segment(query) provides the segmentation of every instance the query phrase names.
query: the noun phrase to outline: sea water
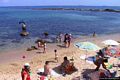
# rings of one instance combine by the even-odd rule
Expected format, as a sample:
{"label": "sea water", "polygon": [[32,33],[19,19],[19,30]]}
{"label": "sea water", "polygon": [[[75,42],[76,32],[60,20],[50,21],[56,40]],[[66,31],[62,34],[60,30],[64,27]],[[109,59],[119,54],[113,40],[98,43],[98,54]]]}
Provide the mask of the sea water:
{"label": "sea water", "polygon": [[[33,8],[73,8],[92,9],[104,9],[108,8],[113,9],[120,10],[120,7],[109,7],[101,6],[103,7],[91,6],[28,6],[30,7],[23,6],[25,7],[0,7],[0,51],[4,49],[4,50],[7,49],[11,47],[15,48],[16,47],[20,47],[20,45],[25,43],[26,40],[33,41],[35,41],[30,39],[32,39],[40,36],[42,33],[47,32],[52,35],[56,35],[60,33],[70,33],[73,35],[84,35],[82,34],[88,35],[93,34],[91,33],[95,32],[98,34],[102,34],[119,33],[120,31],[120,13],[110,12],[97,12],[85,11],[81,11],[55,10],[33,10]],[[27,27],[27,31],[31,34],[28,37],[24,38],[19,35],[21,31],[21,26],[18,22],[22,21],[26,22]]]}

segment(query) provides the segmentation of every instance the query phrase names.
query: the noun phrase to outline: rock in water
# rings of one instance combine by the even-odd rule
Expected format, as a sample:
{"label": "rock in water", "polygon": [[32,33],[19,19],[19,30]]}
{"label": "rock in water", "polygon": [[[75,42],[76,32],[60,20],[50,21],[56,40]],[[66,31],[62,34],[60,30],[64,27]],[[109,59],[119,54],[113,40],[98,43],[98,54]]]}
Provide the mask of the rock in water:
{"label": "rock in water", "polygon": [[22,36],[28,36],[29,34],[29,32],[25,31],[23,31],[19,34]]}

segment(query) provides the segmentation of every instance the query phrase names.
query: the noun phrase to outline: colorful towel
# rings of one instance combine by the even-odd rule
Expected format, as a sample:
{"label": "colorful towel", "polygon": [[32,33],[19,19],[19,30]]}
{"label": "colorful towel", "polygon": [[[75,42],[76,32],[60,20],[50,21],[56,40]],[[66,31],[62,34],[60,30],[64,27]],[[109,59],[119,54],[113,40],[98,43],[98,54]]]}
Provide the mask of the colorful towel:
{"label": "colorful towel", "polygon": [[95,60],[95,57],[94,56],[90,57],[86,57],[86,55],[84,55],[80,56],[81,59],[86,60],[87,63],[93,64]]}

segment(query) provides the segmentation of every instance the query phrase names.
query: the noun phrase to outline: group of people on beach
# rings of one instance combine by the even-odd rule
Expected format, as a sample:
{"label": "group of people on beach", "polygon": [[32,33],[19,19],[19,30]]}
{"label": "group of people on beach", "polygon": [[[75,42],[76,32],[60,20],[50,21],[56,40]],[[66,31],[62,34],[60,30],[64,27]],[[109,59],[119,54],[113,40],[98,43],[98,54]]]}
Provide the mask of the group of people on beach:
{"label": "group of people on beach", "polygon": [[[65,34],[60,33],[57,37],[57,42],[60,42],[60,44],[63,40],[64,43],[65,48],[66,47],[70,47],[71,41],[71,39],[72,35],[67,33]],[[64,37],[64,38],[63,39],[63,37]]]}
{"label": "group of people on beach", "polygon": [[[74,63],[69,60],[68,59],[65,55],[64,60],[61,64],[59,69],[64,77],[65,75],[70,73],[76,70],[75,66],[74,68]],[[22,80],[31,80],[31,73],[30,64],[29,63],[25,63],[22,69],[21,74]],[[48,61],[46,61],[44,67],[44,72],[41,72],[35,73],[41,76],[37,78],[39,79],[37,80],[45,80],[45,77],[47,77],[51,75],[51,70],[49,66],[50,66],[50,62]],[[52,80],[54,80],[53,78]]]}
{"label": "group of people on beach", "polygon": [[[96,59],[94,62],[94,63],[96,66],[95,70],[93,71],[98,71],[101,65],[102,65],[102,66],[105,70],[107,74],[100,73],[100,77],[108,78],[112,77],[112,75],[108,68],[107,69],[107,65],[104,63],[108,62],[108,58],[107,54],[108,50],[108,47],[104,47],[106,48],[101,49],[97,52]],[[70,60],[68,60],[68,59],[65,55],[63,63],[61,63],[59,70],[60,70],[62,75],[65,76],[67,74],[71,73],[71,72],[76,70],[76,68],[74,66],[74,62]],[[24,66],[24,67],[21,72],[22,80],[32,80],[30,78],[31,70],[30,72],[30,67],[29,63],[26,63]],[[48,61],[46,61],[44,67],[44,72],[40,73],[37,74],[41,75],[40,80],[45,80],[43,79],[45,75],[46,76],[47,76],[51,75],[51,71],[50,66],[49,68],[50,62]],[[69,41],[70,35],[66,34],[65,34],[64,38],[65,37],[64,41],[66,45],[66,42],[69,46],[70,45]],[[40,44],[38,40],[38,46],[42,44],[41,43]],[[42,46],[44,43],[44,48],[45,46],[45,42],[43,42]],[[57,52],[57,50],[54,50],[55,54]],[[55,55],[56,57],[57,58],[58,58],[57,55]],[[45,52],[45,49],[44,50]]]}
{"label": "group of people on beach", "polygon": [[[107,76],[105,73],[104,77],[111,77],[112,76],[109,70],[109,68],[108,70],[105,64],[105,62],[108,62],[107,58],[108,59],[106,56],[107,46],[106,49],[105,47],[103,51],[103,48],[101,51],[100,49],[98,53],[97,51],[96,60],[95,59],[94,63],[96,66],[95,72],[96,71],[98,71],[101,65],[102,65],[105,70],[106,70],[107,74]],[[73,61],[75,60],[70,61],[72,60],[67,60],[69,59],[65,56],[63,60],[64,60],[61,64],[59,70],[60,70],[62,75],[65,76],[65,75],[70,73],[76,70],[76,68],[74,66],[74,62]],[[29,63],[25,63],[23,68],[21,72],[22,80],[31,80],[30,76],[31,72],[30,65]],[[50,62],[48,61],[46,61],[44,67],[44,72],[35,73],[39,75],[40,75],[39,80],[44,80],[46,76],[47,77],[51,75],[51,70],[49,66],[50,66]],[[104,75],[100,76],[103,77],[103,76]]]}
{"label": "group of people on beach", "polygon": [[[99,50],[99,52],[97,52],[96,59],[94,62],[94,63],[96,66],[95,71],[98,71],[101,65],[102,65],[102,66],[106,71],[108,74],[104,77],[111,77],[111,72],[110,74],[109,68],[108,70],[105,64],[105,62],[108,62],[108,57],[106,56],[108,49],[108,47],[104,47],[106,48]],[[60,70],[63,76],[65,76],[67,74],[72,73],[70,72],[75,70],[74,63],[67,59],[69,58],[65,57],[64,56],[64,60],[63,62],[60,66]],[[70,47],[71,43],[71,34],[66,33],[65,35],[64,33],[64,35],[60,33],[57,37],[57,41],[61,43],[62,42],[63,42],[65,47],[68,48]],[[21,74],[22,80],[31,80],[30,76],[31,72],[30,65],[29,63],[25,63],[23,68],[21,72]],[[50,66],[49,68],[50,62],[48,61],[46,61],[44,67],[44,72],[40,73],[40,75],[45,76],[51,75],[51,71]],[[42,40],[38,40],[37,43],[37,48],[39,49],[43,48],[43,53],[46,53],[46,43],[45,41],[41,39]],[[55,54],[55,58],[57,61],[58,63],[58,55],[56,54],[57,50],[54,50]],[[22,30],[25,31],[26,31],[26,26],[23,24]],[[93,37],[97,36],[96,35],[95,31],[93,34]],[[42,80],[41,78],[40,80]]]}
{"label": "group of people on beach", "polygon": [[[61,44],[62,40],[64,42],[64,46],[67,48],[69,48],[71,43],[71,34],[66,33],[64,36],[64,40],[62,39],[63,35],[64,34],[59,34],[57,37],[57,42],[60,42]],[[43,49],[43,53],[47,52],[46,51],[46,41],[41,39],[37,41],[37,45],[38,49],[44,48]]]}

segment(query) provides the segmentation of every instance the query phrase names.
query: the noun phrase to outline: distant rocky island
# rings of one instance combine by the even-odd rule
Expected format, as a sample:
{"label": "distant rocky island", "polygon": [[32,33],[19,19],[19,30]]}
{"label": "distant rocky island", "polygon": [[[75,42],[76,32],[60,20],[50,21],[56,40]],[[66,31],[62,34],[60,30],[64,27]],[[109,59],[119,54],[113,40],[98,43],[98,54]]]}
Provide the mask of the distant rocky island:
{"label": "distant rocky island", "polygon": [[66,10],[79,11],[88,11],[101,12],[116,12],[120,13],[120,10],[110,9],[87,9],[75,8],[32,8],[32,10]]}

